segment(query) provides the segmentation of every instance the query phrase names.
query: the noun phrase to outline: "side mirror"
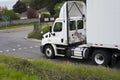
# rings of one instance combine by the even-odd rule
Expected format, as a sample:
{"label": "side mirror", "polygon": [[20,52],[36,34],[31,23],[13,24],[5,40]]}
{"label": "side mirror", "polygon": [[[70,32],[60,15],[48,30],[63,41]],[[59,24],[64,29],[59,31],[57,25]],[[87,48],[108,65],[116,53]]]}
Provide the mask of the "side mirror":
{"label": "side mirror", "polygon": [[50,26],[50,30],[49,30],[51,34],[52,30],[52,26]]}

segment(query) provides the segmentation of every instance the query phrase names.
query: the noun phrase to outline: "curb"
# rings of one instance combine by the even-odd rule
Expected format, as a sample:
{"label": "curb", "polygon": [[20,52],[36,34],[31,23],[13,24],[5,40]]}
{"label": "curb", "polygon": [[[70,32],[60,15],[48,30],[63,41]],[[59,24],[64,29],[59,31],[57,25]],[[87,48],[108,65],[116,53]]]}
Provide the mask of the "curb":
{"label": "curb", "polygon": [[26,36],[28,36],[27,34],[24,38],[24,39],[29,40],[31,40],[37,42],[41,42],[41,40],[35,39],[31,39]]}

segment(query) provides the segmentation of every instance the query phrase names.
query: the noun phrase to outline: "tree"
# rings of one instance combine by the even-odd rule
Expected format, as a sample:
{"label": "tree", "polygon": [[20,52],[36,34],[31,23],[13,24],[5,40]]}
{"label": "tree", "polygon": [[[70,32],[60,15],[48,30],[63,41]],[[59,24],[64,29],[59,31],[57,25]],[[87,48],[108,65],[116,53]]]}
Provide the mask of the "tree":
{"label": "tree", "polygon": [[57,3],[54,7],[55,15],[53,16],[58,17],[59,15],[60,10],[61,6],[65,3],[64,2],[60,3]]}
{"label": "tree", "polygon": [[26,3],[30,3],[32,1],[30,0],[20,0],[21,2]]}
{"label": "tree", "polygon": [[14,12],[15,11],[9,10],[6,8],[4,8],[2,12],[0,14],[0,20],[2,20],[2,16],[5,16],[6,15],[10,17],[10,20],[14,20],[19,19],[19,15]]}
{"label": "tree", "polygon": [[38,10],[45,7],[44,3],[45,5],[45,0],[31,0],[31,2],[29,3],[32,8]]}
{"label": "tree", "polygon": [[57,3],[61,3],[63,1],[61,0],[52,0],[52,3],[51,0],[46,0],[46,3],[44,4],[48,10],[51,14],[52,15],[56,14],[55,13],[54,7]]}
{"label": "tree", "polygon": [[32,8],[37,10],[42,8],[46,7],[51,14],[52,15],[54,15],[55,14],[54,7],[56,4],[57,3],[61,2],[63,0],[51,0],[53,1],[49,0],[31,0],[30,5]]}
{"label": "tree", "polygon": [[18,0],[14,6],[13,7],[13,11],[15,11],[17,13],[21,13],[26,11],[27,9],[26,4],[22,2],[19,0]]}
{"label": "tree", "polygon": [[33,9],[32,8],[28,8],[27,11],[27,17],[30,18],[37,18],[38,16],[37,12]]}
{"label": "tree", "polygon": [[[22,2],[27,3],[29,3],[32,8],[38,10],[42,8],[46,7],[51,14],[51,15],[55,15],[56,11],[54,9],[55,5],[61,3],[65,1],[69,1],[67,0],[22,0]],[[86,2],[86,0],[76,0],[77,1],[82,1]],[[76,1],[74,0],[72,0],[74,1]]]}

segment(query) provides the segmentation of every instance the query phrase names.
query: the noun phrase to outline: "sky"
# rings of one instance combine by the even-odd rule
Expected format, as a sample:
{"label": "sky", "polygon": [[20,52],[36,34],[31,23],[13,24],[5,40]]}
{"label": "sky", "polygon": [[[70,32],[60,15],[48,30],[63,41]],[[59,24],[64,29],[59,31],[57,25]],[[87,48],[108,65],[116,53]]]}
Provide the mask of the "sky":
{"label": "sky", "polygon": [[16,2],[17,1],[19,0],[0,0],[0,5],[1,7],[5,7],[5,5],[8,9],[12,9],[13,6]]}

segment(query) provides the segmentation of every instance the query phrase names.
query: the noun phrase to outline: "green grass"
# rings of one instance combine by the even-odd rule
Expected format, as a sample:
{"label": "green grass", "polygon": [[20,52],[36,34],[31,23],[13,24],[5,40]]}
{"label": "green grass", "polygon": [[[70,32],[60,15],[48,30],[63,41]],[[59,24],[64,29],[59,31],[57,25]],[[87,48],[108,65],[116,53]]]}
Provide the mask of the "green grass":
{"label": "green grass", "polygon": [[12,25],[8,25],[7,27],[5,26],[0,27],[0,30],[11,29],[24,27],[33,26],[35,26],[33,25],[37,23],[30,23],[28,24],[24,24]]}
{"label": "green grass", "polygon": [[9,56],[4,55],[0,55],[0,80],[38,80],[38,76],[31,74],[24,73],[23,71],[18,70],[14,67],[12,67],[15,63],[21,61],[21,59],[16,58]]}
{"label": "green grass", "polygon": [[0,80],[120,80],[120,71],[118,70],[107,68],[99,66],[98,67],[94,66],[79,65],[75,65],[68,63],[70,62],[65,62],[61,64],[59,62],[59,64],[48,60],[40,59],[34,60],[36,59],[22,59],[6,55],[0,55]]}
{"label": "green grass", "polygon": [[39,78],[37,76],[26,74],[20,71],[18,71],[14,69],[7,67],[9,66],[1,63],[0,66],[0,80],[36,80]]}

